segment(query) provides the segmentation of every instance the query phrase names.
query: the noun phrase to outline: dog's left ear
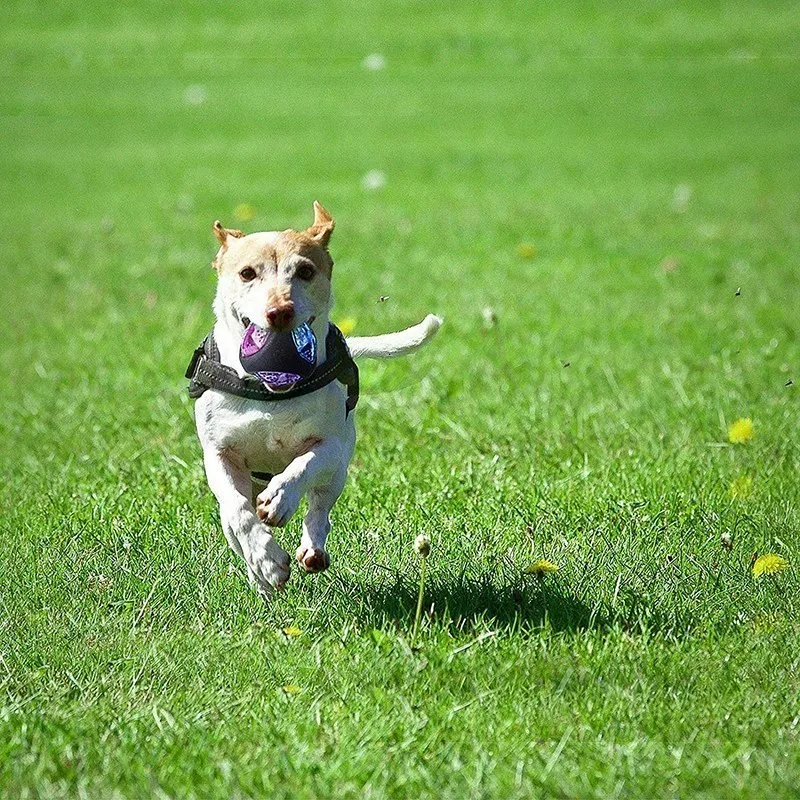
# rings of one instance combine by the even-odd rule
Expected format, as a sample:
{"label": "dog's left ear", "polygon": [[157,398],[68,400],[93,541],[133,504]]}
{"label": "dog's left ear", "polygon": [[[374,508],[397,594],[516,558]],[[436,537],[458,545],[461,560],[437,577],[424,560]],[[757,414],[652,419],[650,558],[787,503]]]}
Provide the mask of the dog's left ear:
{"label": "dog's left ear", "polygon": [[335,226],[335,222],[329,213],[323,207],[319,202],[314,201],[313,205],[314,211],[314,223],[307,229],[306,233],[316,240],[323,248],[327,247]]}

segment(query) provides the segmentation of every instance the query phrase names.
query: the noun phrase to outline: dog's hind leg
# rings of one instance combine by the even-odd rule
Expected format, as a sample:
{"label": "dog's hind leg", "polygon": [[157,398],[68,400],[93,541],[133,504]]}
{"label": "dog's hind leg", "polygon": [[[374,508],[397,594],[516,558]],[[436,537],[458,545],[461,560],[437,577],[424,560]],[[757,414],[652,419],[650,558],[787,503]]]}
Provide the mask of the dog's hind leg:
{"label": "dog's hind leg", "polygon": [[315,573],[326,570],[330,564],[330,558],[325,546],[331,528],[330,519],[330,512],[341,493],[346,482],[347,470],[346,465],[338,470],[328,484],[314,487],[308,491],[308,511],[303,520],[301,543],[296,552],[296,558],[299,564],[306,572]]}

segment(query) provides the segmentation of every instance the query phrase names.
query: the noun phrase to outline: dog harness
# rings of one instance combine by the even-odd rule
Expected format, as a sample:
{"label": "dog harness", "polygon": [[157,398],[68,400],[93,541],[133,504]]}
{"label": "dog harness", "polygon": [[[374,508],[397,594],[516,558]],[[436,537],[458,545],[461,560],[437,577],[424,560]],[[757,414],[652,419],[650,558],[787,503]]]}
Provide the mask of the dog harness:
{"label": "dog harness", "polygon": [[295,398],[314,392],[337,379],[347,387],[346,417],[355,409],[359,396],[359,377],[358,368],[350,353],[342,333],[335,325],[330,323],[326,339],[327,360],[318,365],[308,377],[303,378],[286,391],[274,392],[267,388],[260,380],[250,377],[240,377],[235,370],[221,363],[219,351],[211,331],[200,346],[196,348],[186,371],[186,376],[189,380],[188,392],[191,399],[199,398],[208,388],[248,399],[269,402],[277,402]]}
{"label": "dog harness", "polygon": [[[259,379],[248,377],[241,378],[235,370],[221,363],[219,351],[213,336],[213,329],[194,352],[185,374],[189,381],[188,391],[191,398],[199,398],[208,388],[248,399],[270,402],[282,401],[309,394],[337,380],[347,387],[346,417],[355,409],[359,396],[359,377],[358,368],[349,351],[343,333],[334,325],[330,323],[326,339],[327,360],[322,364],[318,365],[310,376],[299,381],[290,389],[280,392],[271,391]],[[273,476],[267,473],[253,472],[251,477],[263,483],[268,483]]]}

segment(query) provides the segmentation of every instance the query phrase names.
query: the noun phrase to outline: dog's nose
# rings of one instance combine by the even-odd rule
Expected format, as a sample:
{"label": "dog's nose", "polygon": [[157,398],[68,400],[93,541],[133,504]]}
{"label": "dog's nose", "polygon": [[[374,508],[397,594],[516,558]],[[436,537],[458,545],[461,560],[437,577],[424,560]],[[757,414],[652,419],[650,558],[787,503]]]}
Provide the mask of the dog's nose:
{"label": "dog's nose", "polygon": [[283,305],[270,307],[266,313],[267,320],[270,326],[278,330],[284,329],[291,325],[295,316],[293,303]]}

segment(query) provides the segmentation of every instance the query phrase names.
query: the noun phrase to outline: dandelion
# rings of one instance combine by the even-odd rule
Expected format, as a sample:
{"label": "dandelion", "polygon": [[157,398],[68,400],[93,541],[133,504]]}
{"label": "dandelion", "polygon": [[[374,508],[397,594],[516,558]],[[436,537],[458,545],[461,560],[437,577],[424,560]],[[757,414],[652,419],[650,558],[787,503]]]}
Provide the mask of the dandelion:
{"label": "dandelion", "polygon": [[724,531],[720,537],[720,541],[721,545],[724,549],[729,551],[733,549],[733,539],[732,534],[728,531]]}
{"label": "dandelion", "polygon": [[431,551],[431,538],[426,534],[419,534],[414,541],[414,549],[421,559],[420,578],[415,618],[411,638],[412,647],[415,642],[421,617],[423,600],[427,561]]}
{"label": "dandelion", "polygon": [[687,184],[680,184],[674,188],[672,205],[674,212],[683,213],[687,211],[689,203],[693,195],[692,187]]}
{"label": "dandelion", "polygon": [[661,263],[660,267],[662,272],[668,274],[673,272],[677,270],[679,266],[679,262],[673,257],[666,257]]}
{"label": "dandelion", "polygon": [[288,695],[294,695],[298,694],[302,691],[300,686],[292,683],[281,686],[283,692]]}
{"label": "dandelion", "polygon": [[241,222],[249,222],[255,217],[255,211],[251,205],[247,203],[239,203],[234,210],[234,217]]}
{"label": "dandelion", "polygon": [[283,627],[282,631],[286,636],[291,638],[300,636],[303,633],[299,627],[292,625],[292,626]]}
{"label": "dandelion", "polygon": [[426,558],[429,556],[431,547],[431,538],[426,534],[419,534],[414,541],[414,549],[421,557]]}
{"label": "dandelion", "polygon": [[187,87],[184,93],[184,100],[188,105],[195,106],[199,106],[205,103],[207,98],[207,93],[206,89],[203,85],[195,84]]}
{"label": "dandelion", "polygon": [[370,191],[382,189],[386,184],[386,177],[385,173],[379,170],[369,170],[363,177],[361,183],[363,189]]}
{"label": "dandelion", "polygon": [[357,322],[356,317],[345,317],[337,321],[336,325],[344,336],[349,336],[355,331]]}
{"label": "dandelion", "polygon": [[538,559],[531,564],[523,571],[527,574],[534,574],[538,577],[542,579],[545,575],[554,573],[559,570],[559,566],[545,559]]}
{"label": "dandelion", "polygon": [[789,565],[787,560],[780,555],[769,553],[756,558],[752,566],[753,575],[757,578],[763,575],[775,575],[787,569]]}
{"label": "dandelion", "polygon": [[383,70],[386,66],[386,59],[382,54],[376,53],[372,53],[365,57],[362,62],[362,67],[369,71],[378,71]]}
{"label": "dandelion", "polygon": [[729,493],[732,499],[739,500],[746,499],[752,495],[753,489],[753,477],[748,475],[740,475],[731,482],[729,489]]}
{"label": "dandelion", "polygon": [[536,247],[529,243],[520,243],[517,247],[517,253],[520,258],[527,260],[534,258],[537,253]]}
{"label": "dandelion", "polygon": [[743,444],[754,438],[754,427],[752,419],[748,418],[739,418],[728,427],[728,437],[730,442],[734,444]]}

